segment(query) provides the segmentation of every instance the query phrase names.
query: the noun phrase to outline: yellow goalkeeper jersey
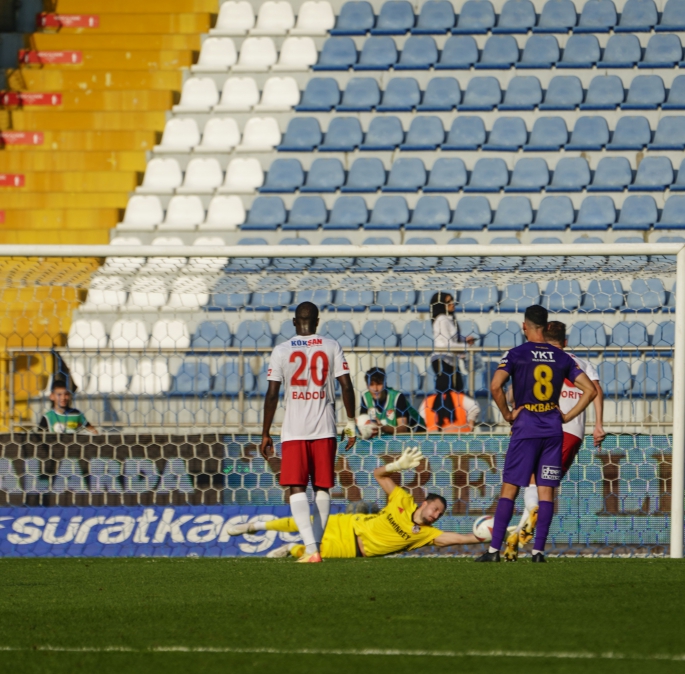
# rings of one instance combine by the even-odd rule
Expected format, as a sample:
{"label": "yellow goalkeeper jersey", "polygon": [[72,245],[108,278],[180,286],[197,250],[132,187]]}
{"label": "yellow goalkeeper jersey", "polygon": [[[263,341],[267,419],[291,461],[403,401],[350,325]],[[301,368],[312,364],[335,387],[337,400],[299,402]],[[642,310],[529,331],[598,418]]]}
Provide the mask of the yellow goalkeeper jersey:
{"label": "yellow goalkeeper jersey", "polygon": [[400,487],[396,487],[389,496],[387,506],[377,514],[367,516],[361,515],[355,516],[353,525],[355,534],[361,538],[364,548],[364,552],[367,557],[386,555],[406,550],[412,550],[429,544],[442,534],[442,531],[431,526],[417,525],[412,521],[412,515],[417,508],[417,504],[408,492]]}

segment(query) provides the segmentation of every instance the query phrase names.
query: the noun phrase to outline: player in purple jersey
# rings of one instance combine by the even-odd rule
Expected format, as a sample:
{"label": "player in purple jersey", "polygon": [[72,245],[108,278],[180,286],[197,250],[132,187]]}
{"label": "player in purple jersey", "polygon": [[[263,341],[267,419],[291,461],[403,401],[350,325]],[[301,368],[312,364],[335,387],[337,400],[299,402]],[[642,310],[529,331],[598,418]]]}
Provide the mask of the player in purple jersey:
{"label": "player in purple jersey", "polygon": [[[505,420],[513,426],[505,462],[501,492],[496,511],[491,544],[488,551],[475,560],[481,562],[499,562],[502,543],[514,510],[514,503],[520,488],[529,485],[531,476],[535,474],[540,502],[532,562],[545,562],[544,549],[553,515],[554,489],[559,485],[562,471],[562,425],[581,414],[596,396],[595,386],[570,356],[560,349],[545,342],[543,331],[548,322],[548,311],[541,306],[533,305],[526,310],[523,330],[527,342],[505,353],[491,382],[491,393]],[[559,412],[558,403],[565,378],[574,383],[583,392],[576,404],[566,415]],[[510,410],[505,397],[504,386],[510,377],[512,379],[514,409]]]}

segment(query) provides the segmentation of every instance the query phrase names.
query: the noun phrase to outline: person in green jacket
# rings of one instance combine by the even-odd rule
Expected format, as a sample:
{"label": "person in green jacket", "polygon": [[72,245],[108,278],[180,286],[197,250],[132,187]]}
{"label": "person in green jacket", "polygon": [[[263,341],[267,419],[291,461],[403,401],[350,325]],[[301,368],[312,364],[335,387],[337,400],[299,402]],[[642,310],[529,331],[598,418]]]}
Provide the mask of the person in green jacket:
{"label": "person in green jacket", "polygon": [[63,380],[54,380],[51,387],[50,399],[52,406],[43,416],[39,424],[40,428],[51,433],[77,433],[85,430],[94,434],[98,433],[97,429],[88,422],[84,414],[76,408],[71,407],[71,392]]}

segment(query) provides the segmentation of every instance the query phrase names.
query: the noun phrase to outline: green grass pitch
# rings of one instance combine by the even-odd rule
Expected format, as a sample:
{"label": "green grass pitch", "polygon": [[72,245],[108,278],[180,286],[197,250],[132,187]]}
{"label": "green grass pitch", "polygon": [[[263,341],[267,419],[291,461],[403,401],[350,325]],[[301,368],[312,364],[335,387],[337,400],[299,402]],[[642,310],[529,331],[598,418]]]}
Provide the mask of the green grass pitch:
{"label": "green grass pitch", "polygon": [[319,565],[300,565],[288,560],[239,559],[0,559],[0,671],[61,674],[143,672],[170,674],[216,672],[379,673],[497,672],[613,674],[685,672],[685,563],[676,560],[554,559],[542,567],[523,559],[516,564],[475,564],[470,560],[450,558],[411,558],[363,560],[329,560]]}

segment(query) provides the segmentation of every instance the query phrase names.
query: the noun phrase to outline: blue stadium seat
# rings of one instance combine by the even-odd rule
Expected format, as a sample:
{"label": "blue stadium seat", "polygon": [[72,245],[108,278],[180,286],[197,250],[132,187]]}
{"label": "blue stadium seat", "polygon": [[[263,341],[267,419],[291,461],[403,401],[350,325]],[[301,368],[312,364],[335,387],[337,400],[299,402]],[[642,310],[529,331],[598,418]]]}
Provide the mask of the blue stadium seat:
{"label": "blue stadium seat", "polygon": [[393,163],[389,173],[386,185],[382,188],[382,192],[416,192],[423,187],[426,182],[427,174],[422,160],[417,158],[399,158]]}
{"label": "blue stadium seat", "polygon": [[493,33],[520,34],[525,34],[534,27],[536,20],[536,15],[533,3],[528,0],[508,0],[502,7],[497,24],[492,30]]}
{"label": "blue stadium seat", "polygon": [[369,222],[363,228],[370,230],[399,230],[409,221],[409,212],[406,201],[404,197],[396,196],[382,196],[376,202],[373,208]]}
{"label": "blue stadium seat", "polygon": [[329,158],[329,159],[320,158],[313,161],[307,174],[306,183],[299,189],[302,192],[330,193],[335,192],[343,185],[345,178],[345,173],[341,161],[338,159]]}
{"label": "blue stadium seat", "polygon": [[473,77],[468,84],[462,102],[458,107],[458,111],[490,111],[501,102],[501,92],[499,82],[496,77]]}
{"label": "blue stadium seat", "polygon": [[651,397],[667,397],[672,395],[673,389],[673,372],[670,363],[655,358],[639,364],[638,369],[633,386],[633,394]]}
{"label": "blue stadium seat", "polygon": [[417,292],[412,289],[410,290],[381,290],[376,293],[376,298],[375,302],[370,308],[370,312],[393,312],[405,312],[411,309],[415,305]]}
{"label": "blue stadium seat", "polygon": [[580,192],[590,183],[590,170],[586,159],[582,157],[564,157],[558,161],[554,171],[551,183],[547,188],[547,192]]}
{"label": "blue stadium seat", "polygon": [[[614,256],[610,257],[606,266],[607,271],[636,271],[646,266],[649,258],[645,255],[627,255],[625,256]],[[614,242],[618,244],[625,243],[636,243],[643,244],[644,240],[643,236],[620,236]]]}
{"label": "blue stadium seat", "polygon": [[492,4],[487,0],[468,0],[462,5],[456,26],[452,29],[452,33],[457,34],[484,34],[494,27],[495,23],[495,13]]}
{"label": "blue stadium seat", "polygon": [[482,343],[483,347],[496,348],[504,350],[523,344],[523,337],[519,323],[512,321],[497,321],[493,321],[484,336]]}
{"label": "blue stadium seat", "polygon": [[386,175],[385,169],[380,159],[376,158],[359,158],[354,161],[349,171],[346,183],[341,189],[342,192],[375,192],[385,183]]}
{"label": "blue stadium seat", "polygon": [[572,349],[605,349],[607,342],[607,338],[603,323],[599,321],[578,321],[572,325],[568,334],[568,347]]}
{"label": "blue stadium seat", "polygon": [[508,182],[508,171],[504,160],[500,158],[482,158],[477,161],[471,174],[469,184],[464,189],[465,192],[499,192]]}
{"label": "blue stadium seat", "polygon": [[579,282],[575,280],[559,280],[557,281],[549,281],[541,299],[541,304],[551,312],[559,313],[563,313],[575,311],[579,308],[581,299],[581,290]]}
{"label": "blue stadium seat", "polygon": [[429,175],[429,180],[423,190],[424,193],[437,192],[457,192],[467,183],[467,172],[463,160],[456,158],[440,158],[435,161]]}
{"label": "blue stadium seat", "polygon": [[368,151],[391,151],[397,148],[402,142],[404,138],[404,132],[399,118],[392,116],[379,116],[372,117],[364,140],[359,150]]}
{"label": "blue stadium seat", "polygon": [[648,336],[646,327],[642,322],[632,321],[620,321],[613,328],[610,340],[608,345],[630,350],[630,347],[637,347],[648,346]]}
{"label": "blue stadium seat", "polygon": [[641,196],[633,195],[626,198],[622,206],[618,221],[613,226],[613,230],[638,230],[647,231],[657,222],[658,214],[656,203],[653,197],[647,195]]}
{"label": "blue stadium seat", "polygon": [[575,6],[571,0],[548,0],[543,6],[537,25],[533,29],[533,33],[566,33],[576,25],[577,17]]}
{"label": "blue stadium seat", "polygon": [[421,94],[418,83],[414,78],[392,78],[388,83],[384,91],[381,104],[377,106],[377,111],[382,112],[412,111],[420,102]]}
{"label": "blue stadium seat", "polygon": [[549,171],[545,160],[541,158],[524,158],[518,160],[514,168],[509,185],[505,188],[505,192],[538,192],[548,185],[549,181]]}
{"label": "blue stadium seat", "polygon": [[325,137],[324,142],[319,146],[319,151],[353,152],[362,143],[363,133],[359,119],[350,117],[343,118],[339,117],[334,117],[330,122]]}
{"label": "blue stadium seat", "polygon": [[576,122],[569,142],[566,146],[566,150],[573,151],[595,151],[600,150],[609,142],[609,131],[606,119],[598,116],[596,117],[580,117]]}
{"label": "blue stadium seat", "polygon": [[489,312],[493,310],[497,304],[498,300],[498,288],[493,284],[481,286],[472,286],[462,289],[459,300],[458,310],[466,312]]}
{"label": "blue stadium seat", "polygon": [[445,140],[445,134],[441,119],[436,116],[416,116],[412,120],[404,142],[400,145],[400,149],[404,151],[432,151],[437,149]]}
{"label": "blue stadium seat", "polygon": [[247,365],[241,378],[239,367],[239,359],[231,358],[220,366],[212,385],[211,394],[217,396],[223,396],[234,397],[239,395],[241,391],[249,395],[254,391],[255,385],[255,378],[250,368]]}
{"label": "blue stadium seat", "polygon": [[[432,256],[430,257],[400,257],[398,263],[395,267],[395,271],[400,272],[417,272],[428,271],[436,267],[438,263],[438,256]],[[406,245],[429,245],[436,246],[435,240],[429,237],[411,237],[406,240]],[[439,197],[427,197],[430,199],[435,199]]]}
{"label": "blue stadium seat", "polygon": [[658,22],[658,15],[656,7],[653,0],[627,0],[622,10],[619,23],[614,29],[615,32],[626,32],[630,33],[641,32],[650,32]]}
{"label": "blue stadium seat", "polygon": [[329,230],[356,230],[363,226],[368,220],[368,212],[366,204],[363,198],[358,196],[343,196],[336,199],[332,209],[328,223],[324,224],[324,229]]}
{"label": "blue stadium seat", "polygon": [[[544,271],[555,271],[560,268],[564,261],[564,256],[526,256],[519,271],[533,271],[537,272]],[[561,240],[556,237],[536,237],[531,243],[535,245],[556,244],[561,244]]]}
{"label": "blue stadium seat", "polygon": [[483,146],[483,150],[500,152],[507,151],[518,151],[525,143],[527,139],[527,131],[525,123],[520,117],[501,117],[495,120],[489,135],[488,142]]}
{"label": "blue stadium seat", "polygon": [[388,387],[398,390],[407,395],[421,395],[423,378],[419,371],[418,367],[415,363],[407,362],[403,362],[399,363],[391,362],[386,370],[387,382]]}
{"label": "blue stadium seat", "polygon": [[609,32],[617,23],[617,15],[615,6],[611,0],[587,0],[584,5],[578,24],[574,29],[574,32],[585,33],[594,33]]}
{"label": "blue stadium seat", "polygon": [[537,283],[533,282],[528,282],[524,283],[514,283],[508,284],[503,288],[502,295],[499,305],[499,312],[508,312],[523,313],[525,309],[534,304],[539,304],[540,298],[540,291]]}
{"label": "blue stadium seat", "polygon": [[500,201],[496,211],[494,220],[488,229],[491,231],[522,231],[533,222],[533,211],[528,197],[515,197],[507,196]]}
{"label": "blue stadium seat", "polygon": [[482,118],[474,116],[457,116],[452,123],[446,139],[442,147],[443,150],[450,150],[463,151],[476,150],[485,143],[486,133],[484,123]]}
{"label": "blue stadium seat", "polygon": [[475,69],[509,69],[519,60],[519,51],[516,39],[510,35],[492,35],[486,42],[483,49],[480,60],[475,65]]}
{"label": "blue stadium seat", "polygon": [[[357,259],[353,271],[358,272],[380,272],[388,270],[396,264],[396,258],[385,257],[381,258],[366,257]],[[388,237],[379,236],[377,237],[368,237],[362,243],[362,245],[369,246],[378,246],[393,245],[393,241]]]}
{"label": "blue stadium seat", "polygon": [[648,145],[649,150],[672,150],[681,151],[685,149],[685,117],[679,116],[667,116],[660,119],[656,130],[654,136],[653,142]]}
{"label": "blue stadium seat", "polygon": [[[586,255],[581,256],[571,256],[567,257],[562,269],[566,271],[576,271],[583,272],[594,271],[604,265],[606,261],[605,256]],[[605,242],[599,237],[590,237],[584,236],[574,240],[574,244],[592,245]]]}
{"label": "blue stadium seat", "polygon": [[505,93],[504,100],[499,106],[499,110],[532,110],[542,102],[542,89],[539,81],[537,77],[531,77],[517,76],[510,81]]}
{"label": "blue stadium seat", "polygon": [[669,0],[665,5],[659,24],[654,28],[658,32],[664,32],[685,31],[685,4],[680,0]]}
{"label": "blue stadium seat", "polygon": [[671,321],[661,323],[657,324],[652,341],[652,346],[657,347],[674,347],[675,343],[675,323]]}
{"label": "blue stadium seat", "polygon": [[627,395],[631,388],[631,384],[632,378],[629,363],[623,360],[609,361],[606,360],[601,362],[598,369],[600,377],[600,382],[605,396],[616,397],[623,397]]}
{"label": "blue stadium seat", "polygon": [[671,191],[685,191],[685,162],[681,162],[675,181],[670,186]]}
{"label": "blue stadium seat", "polygon": [[377,36],[368,38],[364,41],[361,53],[358,62],[353,65],[353,70],[362,70],[366,71],[373,70],[387,70],[397,62],[398,53],[393,38],[385,36]]}
{"label": "blue stadium seat", "polygon": [[[440,269],[442,271],[456,272],[471,271],[479,264],[479,258],[473,257],[465,257],[443,257]],[[448,245],[473,245],[478,243],[475,239],[468,237],[452,238],[448,241]],[[466,199],[481,199],[481,197],[466,197]],[[454,227],[447,226],[448,229],[454,229]]]}
{"label": "blue stadium seat", "polygon": [[626,312],[649,313],[660,311],[666,303],[666,293],[663,283],[660,279],[653,278],[651,279],[632,279],[630,290],[626,296]]}
{"label": "blue stadium seat", "polygon": [[595,171],[592,183],[588,187],[588,192],[598,191],[603,192],[623,192],[632,180],[632,171],[629,160],[624,157],[603,157],[599,162]]}
{"label": "blue stadium seat", "polygon": [[647,45],[643,59],[638,65],[639,68],[671,68],[679,64],[683,57],[682,47],[679,36],[672,34],[656,34],[651,37]]}
{"label": "blue stadium seat", "polygon": [[258,197],[253,202],[251,206],[245,223],[242,225],[241,229],[246,230],[275,230],[284,224],[286,217],[285,207],[280,197]]}
{"label": "blue stadium seat", "polygon": [[[312,258],[290,258],[280,257],[273,259],[272,266],[274,270],[290,272],[295,272],[304,271],[312,262]],[[279,245],[306,246],[310,244],[305,238],[291,237],[286,237],[280,241]]]}
{"label": "blue stadium seat", "polygon": [[320,145],[322,139],[322,135],[318,120],[312,117],[294,117],[289,123],[281,143],[278,147],[278,151],[306,152],[310,152]]}
{"label": "blue stadium seat", "polygon": [[457,107],[461,101],[461,91],[458,83],[456,79],[451,77],[435,77],[429,80],[425,90],[422,103],[417,106],[417,111],[450,111]]}
{"label": "blue stadium seat", "polygon": [[[435,288],[439,286],[445,288],[450,285],[450,281],[446,281],[445,284],[438,283],[437,285],[431,284],[433,287],[429,290],[423,290],[418,292],[417,299],[414,309],[415,312],[424,313],[428,313],[430,310],[432,297],[436,291]],[[432,328],[428,322],[428,327],[426,331],[426,335],[430,335],[431,344],[432,346]],[[455,291],[450,289],[444,291],[451,293],[456,297],[459,294]]]}
{"label": "blue stadium seat", "polygon": [[597,64],[598,68],[632,68],[640,61],[642,53],[641,46],[638,38],[634,35],[613,35],[609,39],[604,50],[602,59]]}
{"label": "blue stadium seat", "polygon": [[270,166],[263,186],[258,189],[263,193],[289,193],[294,192],[301,187],[304,182],[304,172],[299,160],[295,159],[276,159]]}
{"label": "blue stadium seat", "polygon": [[395,70],[428,70],[433,67],[438,60],[438,52],[436,44],[432,37],[424,36],[411,36],[405,43],[402,50],[399,61],[395,66]]}
{"label": "blue stadium seat", "polygon": [[580,80],[575,76],[556,76],[551,79],[545,94],[544,101],[539,107],[540,110],[573,110],[581,104],[583,100],[583,89]]}
{"label": "blue stadium seat", "polygon": [[611,197],[607,196],[588,196],[583,201],[578,212],[578,216],[576,222],[570,226],[572,231],[605,231],[616,221],[616,213],[614,203]]}
{"label": "blue stadium seat", "polygon": [[597,76],[592,79],[589,86],[585,102],[580,104],[580,110],[614,110],[623,103],[625,95],[622,79],[615,75],[610,75],[606,76]]}
{"label": "blue stadium seat", "polygon": [[333,307],[338,311],[353,312],[360,312],[364,311],[373,305],[374,301],[374,292],[371,290],[335,290]]}
{"label": "blue stadium seat", "polygon": [[[225,276],[220,278],[214,286],[210,297],[210,301],[206,308],[209,311],[236,311],[243,308],[249,303],[250,297],[250,293],[248,285],[243,277]],[[244,272],[248,270],[240,269],[240,260],[234,260],[237,264],[230,270]],[[269,260],[265,258],[257,262],[263,262],[265,267]],[[259,271],[258,264],[248,271]],[[253,261],[249,258],[243,258],[244,261]]]}
{"label": "blue stadium seat", "polygon": [[[600,60],[600,48],[598,40],[595,35],[574,35],[570,36],[566,43],[561,60],[557,64],[557,68],[591,68]],[[588,0],[589,3],[595,0]]]}
{"label": "blue stadium seat", "polygon": [[211,385],[211,376],[209,363],[201,362],[186,361],[181,364],[173,380],[172,386],[168,393],[171,396],[201,396],[205,395],[210,391]]}
{"label": "blue stadium seat", "polygon": [[672,196],[665,201],[660,220],[655,226],[656,229],[685,229],[685,196]]}
{"label": "blue stadium seat", "polygon": [[420,13],[415,26],[411,31],[412,34],[444,34],[450,31],[454,25],[456,19],[452,3],[447,0],[429,0],[422,5]]}
{"label": "blue stadium seat", "polygon": [[340,101],[340,91],[337,81],[333,78],[320,78],[316,77],[309,80],[303,93],[302,98],[299,104],[295,106],[295,110],[299,112],[308,112],[319,111],[330,112]]}
{"label": "blue stadium seat", "polygon": [[490,224],[492,217],[491,208],[489,202],[486,197],[478,196],[462,197],[457,203],[452,220],[447,226],[447,230],[466,231],[480,231]]}
{"label": "blue stadium seat", "polygon": [[338,341],[343,348],[350,348],[354,347],[356,340],[356,335],[353,326],[349,321],[333,320],[327,320],[320,328],[318,332],[322,336],[326,336]]}
{"label": "blue stadium seat", "polygon": [[245,308],[250,311],[281,311],[292,303],[293,297],[293,293],[289,291],[270,290],[272,291],[254,292],[251,297],[250,304]]}
{"label": "blue stadium seat", "polygon": [[343,93],[342,102],[335,108],[339,112],[369,112],[379,104],[381,95],[377,81],[372,78],[355,77],[349,80]]}
{"label": "blue stadium seat", "polygon": [[537,152],[543,151],[556,152],[568,142],[568,132],[564,118],[559,117],[541,117],[535,120],[528,142],[524,147],[524,151]]}
{"label": "blue stadium seat", "polygon": [[665,88],[662,78],[657,75],[641,75],[635,77],[631,83],[625,101],[621,106],[622,109],[629,110],[645,110],[656,109],[665,101]]}
{"label": "blue stadium seat", "polygon": [[227,348],[231,346],[232,338],[228,324],[224,321],[203,321],[196,328],[192,336],[190,346],[191,351],[201,351],[212,348]]}
{"label": "blue stadium seat", "polygon": [[386,0],[381,7],[376,23],[375,27],[371,29],[371,35],[402,35],[406,33],[414,26],[415,18],[412,6],[407,0]]}
{"label": "blue stadium seat", "polygon": [[[311,302],[317,306],[320,310],[326,310],[332,305],[333,297],[333,291],[325,288],[313,288],[307,289],[297,290],[294,294],[290,308],[291,311],[295,311],[298,305],[304,302]],[[276,343],[279,343],[277,336]]]}
{"label": "blue stadium seat", "polygon": [[648,121],[645,117],[639,116],[632,117],[622,117],[618,120],[610,142],[609,142],[606,149],[621,151],[642,150],[650,143],[651,137],[651,129]]}
{"label": "blue stadium seat", "polygon": [[470,36],[454,36],[447,39],[441,52],[439,61],[435,66],[435,70],[468,70],[477,62],[479,57],[478,48],[475,39]]}
{"label": "blue stadium seat", "polygon": [[[411,352],[419,348],[433,348],[433,332],[431,322],[424,320],[413,320],[406,324],[400,337],[400,346],[406,352]],[[429,310],[428,306],[425,311]],[[427,292],[432,293],[432,291]]]}
{"label": "blue stadium seat", "polygon": [[661,105],[663,110],[681,110],[685,109],[685,75],[678,75],[672,82],[669,91],[667,101]]}
{"label": "blue stadium seat", "polygon": [[405,229],[408,231],[412,230],[435,231],[440,230],[449,223],[451,213],[449,203],[445,197],[441,196],[423,196],[418,199],[410,220]]}
{"label": "blue stadium seat", "polygon": [[[514,271],[522,262],[522,258],[518,256],[493,256],[484,259],[482,270],[488,272],[503,272]],[[494,237],[490,244],[507,246],[518,245],[521,243],[517,237]]]}
{"label": "blue stadium seat", "polygon": [[375,19],[373,9],[370,3],[365,1],[359,1],[357,2],[349,1],[342,6],[334,28],[330,30],[331,35],[364,35],[375,25]]}
{"label": "blue stadium seat", "polygon": [[[233,271],[244,272],[261,271],[269,265],[269,258],[231,258],[228,265],[225,267],[225,271],[229,272]],[[253,237],[239,239],[238,245],[267,245],[266,239]],[[254,201],[262,199],[272,199],[280,201],[280,198],[271,198],[261,197]],[[283,219],[285,219],[285,210],[283,206]]]}
{"label": "blue stadium seat", "polygon": [[560,57],[560,52],[557,39],[551,35],[534,35],[527,39],[520,61],[515,66],[520,69],[548,69],[557,63]]}
{"label": "blue stadium seat", "polygon": [[571,225],[574,219],[574,212],[573,205],[569,197],[565,196],[553,197],[549,196],[542,199],[538,208],[534,223],[530,226],[530,230],[564,231],[566,227]]}
{"label": "blue stadium seat", "polygon": [[357,339],[357,346],[362,347],[396,347],[398,344],[398,338],[393,325],[389,320],[370,320],[365,323]]}
{"label": "blue stadium seat", "polygon": [[671,162],[667,157],[658,157],[648,156],[643,159],[637,170],[633,184],[628,187],[629,191],[661,191],[672,184],[674,179],[674,174]]}
{"label": "blue stadium seat", "polygon": [[283,226],[283,230],[316,230],[326,222],[327,218],[327,211],[325,203],[322,197],[318,196],[299,196],[294,201],[288,216],[288,220]]}
{"label": "blue stadium seat", "polygon": [[580,311],[591,313],[613,312],[621,308],[624,302],[624,295],[622,286],[620,280],[603,279],[593,279],[590,282],[582,300]]}
{"label": "blue stadium seat", "polygon": [[[336,272],[346,272],[352,265],[355,259],[351,258],[333,257],[328,258],[324,257],[315,257],[309,272],[323,272],[327,273]],[[321,241],[321,245],[342,246],[351,245],[350,239],[343,237],[326,237]]]}
{"label": "blue stadium seat", "polygon": [[330,37],[324,43],[317,63],[312,66],[313,71],[347,71],[357,60],[357,50],[354,41],[349,37]]}

